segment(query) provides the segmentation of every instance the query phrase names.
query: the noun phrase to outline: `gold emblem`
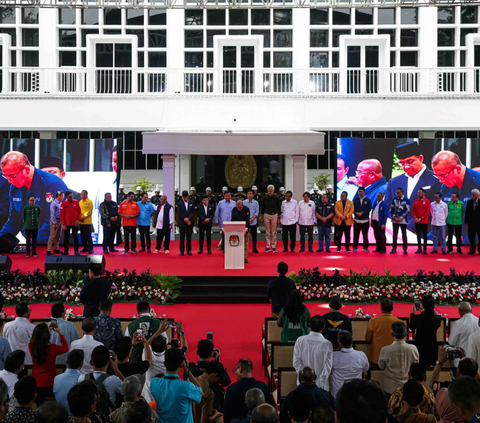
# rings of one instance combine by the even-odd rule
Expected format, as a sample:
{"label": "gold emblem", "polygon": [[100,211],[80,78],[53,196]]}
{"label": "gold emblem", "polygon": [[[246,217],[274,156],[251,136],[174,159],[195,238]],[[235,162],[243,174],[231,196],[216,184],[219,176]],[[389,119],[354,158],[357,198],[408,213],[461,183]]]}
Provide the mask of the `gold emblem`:
{"label": "gold emblem", "polygon": [[254,157],[250,155],[229,155],[225,165],[225,174],[228,186],[234,188],[240,186],[249,188],[255,184],[257,173],[257,166]]}

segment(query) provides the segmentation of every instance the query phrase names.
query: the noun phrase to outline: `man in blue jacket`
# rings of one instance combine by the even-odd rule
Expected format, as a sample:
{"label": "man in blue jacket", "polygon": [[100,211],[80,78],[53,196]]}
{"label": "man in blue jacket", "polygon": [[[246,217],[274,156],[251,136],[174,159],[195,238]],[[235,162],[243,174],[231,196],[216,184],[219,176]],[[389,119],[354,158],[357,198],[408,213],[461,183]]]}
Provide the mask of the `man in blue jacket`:
{"label": "man in blue jacket", "polygon": [[377,199],[374,204],[372,210],[371,225],[374,232],[375,237],[376,241],[376,249],[372,252],[377,252],[381,254],[386,254],[386,236],[385,232],[387,220],[389,213],[389,206],[385,203],[384,198],[385,194],[381,192],[377,194]]}
{"label": "man in blue jacket", "polygon": [[407,199],[404,195],[403,189],[399,187],[396,191],[396,198],[394,198],[390,205],[390,215],[392,220],[393,228],[393,238],[391,254],[396,253],[398,233],[400,228],[402,232],[403,246],[404,254],[408,254],[407,247],[408,249],[407,234],[407,224],[411,208],[411,204],[408,198]]}
{"label": "man in blue jacket", "polygon": [[372,209],[372,204],[370,199],[365,196],[365,187],[359,187],[357,192],[358,196],[354,200],[355,213],[354,222],[354,233],[353,252],[356,253],[358,247],[360,232],[362,232],[363,242],[363,252],[369,252],[368,248],[369,244],[368,237],[369,226],[369,221],[370,213]]}

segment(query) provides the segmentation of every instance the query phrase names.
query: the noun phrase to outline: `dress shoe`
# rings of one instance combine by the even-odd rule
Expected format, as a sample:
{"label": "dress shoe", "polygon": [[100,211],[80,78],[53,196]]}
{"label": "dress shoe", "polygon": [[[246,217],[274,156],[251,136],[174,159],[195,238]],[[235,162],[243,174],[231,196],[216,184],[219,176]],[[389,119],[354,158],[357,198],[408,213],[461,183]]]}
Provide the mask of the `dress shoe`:
{"label": "dress shoe", "polygon": [[133,255],[134,254],[137,254],[137,251],[136,250],[132,250]]}
{"label": "dress shoe", "polygon": [[38,257],[38,255],[35,251],[33,254],[33,257]]}
{"label": "dress shoe", "polygon": [[62,252],[61,255],[66,256],[70,255],[69,254],[69,253],[65,251],[66,252]]}
{"label": "dress shoe", "polygon": [[94,254],[94,250],[90,250],[86,253],[89,254]]}
{"label": "dress shoe", "polygon": [[383,250],[379,251],[379,254],[385,254],[386,252],[386,250]]}
{"label": "dress shoe", "polygon": [[422,252],[422,250],[421,249],[417,249],[415,252],[415,254],[421,254]]}
{"label": "dress shoe", "polygon": [[149,247],[147,250],[147,253],[151,253],[151,249]]}
{"label": "dress shoe", "polygon": [[463,255],[462,254],[464,253],[460,250],[457,250],[457,254]]}
{"label": "dress shoe", "polygon": [[145,250],[146,249],[142,248],[138,251],[140,252],[144,252]]}
{"label": "dress shoe", "polygon": [[357,248],[354,248],[353,251],[355,253],[357,253]]}
{"label": "dress shoe", "polygon": [[88,250],[84,248],[78,252],[83,253],[89,252],[88,251]]}
{"label": "dress shoe", "polygon": [[28,252],[26,255],[27,258],[30,258],[31,256]]}
{"label": "dress shoe", "polygon": [[372,252],[376,253],[381,251],[376,249],[372,251]]}
{"label": "dress shoe", "polygon": [[368,253],[370,252],[368,248],[363,248],[363,250],[361,251]]}
{"label": "dress shoe", "polygon": [[423,255],[426,255],[427,254],[427,250],[426,249],[423,251]]}
{"label": "dress shoe", "polygon": [[337,253],[341,253],[342,251],[342,250],[340,247],[338,250],[337,248]]}
{"label": "dress shoe", "polygon": [[62,252],[61,251],[57,249],[58,250],[55,250],[51,253],[54,254],[62,254]]}
{"label": "dress shoe", "polygon": [[408,251],[407,250],[403,250],[404,255],[407,255],[408,253]]}
{"label": "dress shoe", "polygon": [[47,256],[51,256],[53,254],[49,251],[47,251],[46,254]]}
{"label": "dress shoe", "polygon": [[442,255],[446,255],[447,254],[444,250],[442,253]]}
{"label": "dress shoe", "polygon": [[350,253],[351,251],[352,250],[346,249],[346,253]]}
{"label": "dress shoe", "polygon": [[323,252],[323,249],[317,249],[316,252],[318,253]]}
{"label": "dress shoe", "polygon": [[204,251],[200,250],[196,253],[198,254],[202,254],[203,252]]}
{"label": "dress shoe", "polygon": [[258,252],[258,251],[255,247],[252,251],[252,252],[257,254]]}
{"label": "dress shoe", "polygon": [[81,256],[80,252],[78,251],[76,251],[75,254],[75,256]]}
{"label": "dress shoe", "polygon": [[189,252],[188,250],[187,255],[191,256],[192,254],[190,250]]}
{"label": "dress shoe", "polygon": [[246,259],[244,259],[244,263],[248,263],[248,260]]}
{"label": "dress shoe", "polygon": [[103,250],[103,254],[109,254],[109,251],[107,250]]}
{"label": "dress shoe", "polygon": [[291,253],[295,253],[295,250],[291,250]]}
{"label": "dress shoe", "polygon": [[331,250],[330,249],[326,249],[326,253],[331,253]]}
{"label": "dress shoe", "polygon": [[118,252],[120,251],[114,248],[109,250],[111,251],[109,252]]}
{"label": "dress shoe", "polygon": [[439,251],[436,250],[433,250],[429,253],[431,254],[435,254]]}
{"label": "dress shoe", "polygon": [[211,250],[209,248],[207,251],[208,254],[212,254]]}
{"label": "dress shoe", "polygon": [[392,249],[390,253],[391,254],[396,254],[396,250],[394,249]]}
{"label": "dress shoe", "polygon": [[289,251],[286,249],[285,249],[281,252],[286,253]]}
{"label": "dress shoe", "polygon": [[314,252],[313,249],[309,249],[308,252],[313,253]]}
{"label": "dress shoe", "polygon": [[471,255],[475,255],[475,252],[470,251],[466,254]]}
{"label": "dress shoe", "polygon": [[184,253],[182,252],[180,252],[180,256],[184,256]]}
{"label": "dress shoe", "polygon": [[305,249],[303,248],[302,247],[299,251],[300,253],[305,252]]}

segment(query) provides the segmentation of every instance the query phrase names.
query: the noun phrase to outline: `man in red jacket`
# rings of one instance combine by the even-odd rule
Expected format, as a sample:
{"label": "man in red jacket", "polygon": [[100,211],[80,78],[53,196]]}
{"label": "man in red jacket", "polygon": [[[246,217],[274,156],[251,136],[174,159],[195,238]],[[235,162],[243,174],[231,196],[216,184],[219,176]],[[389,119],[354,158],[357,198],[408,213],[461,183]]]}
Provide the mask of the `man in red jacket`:
{"label": "man in red jacket", "polygon": [[415,253],[418,254],[422,253],[422,236],[424,241],[423,248],[423,254],[427,254],[427,235],[428,229],[429,217],[431,210],[431,204],[429,200],[425,197],[425,190],[422,188],[420,188],[417,194],[419,198],[415,199],[412,208],[412,213],[414,220],[417,238],[418,248]]}
{"label": "man in red jacket", "polygon": [[64,250],[63,255],[68,255],[70,233],[72,233],[74,244],[75,255],[80,257],[79,248],[78,233],[79,223],[81,216],[81,209],[78,201],[73,199],[73,194],[71,191],[67,191],[65,196],[66,200],[61,204],[60,215],[61,224],[64,231]]}

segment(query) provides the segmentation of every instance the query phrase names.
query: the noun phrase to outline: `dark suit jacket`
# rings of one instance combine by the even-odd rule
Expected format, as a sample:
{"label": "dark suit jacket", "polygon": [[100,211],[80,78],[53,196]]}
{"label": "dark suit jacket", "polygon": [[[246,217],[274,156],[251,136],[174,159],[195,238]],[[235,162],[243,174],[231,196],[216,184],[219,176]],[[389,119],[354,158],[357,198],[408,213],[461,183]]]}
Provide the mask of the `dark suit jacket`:
{"label": "dark suit jacket", "polygon": [[206,219],[210,219],[210,221],[206,224],[212,224],[214,219],[215,211],[215,207],[212,205],[208,204],[207,207],[207,214],[205,214],[205,208],[203,204],[201,204],[197,206],[196,211],[198,219],[198,226],[203,225]]}
{"label": "dark suit jacket", "polygon": [[480,227],[480,199],[478,199],[477,202],[477,206],[475,210],[474,211],[473,204],[473,200],[469,200],[466,205],[465,219],[465,223],[472,227]]}
{"label": "dark suit jacket", "polygon": [[177,222],[177,227],[186,227],[188,226],[186,222],[184,222],[184,218],[189,218],[193,226],[193,219],[195,210],[195,206],[193,201],[192,200],[188,200],[188,211],[185,207],[185,204],[182,197],[182,199],[181,200],[177,202],[178,224]]}
{"label": "dark suit jacket", "polygon": [[[427,192],[427,199],[432,200],[435,192],[440,190],[440,184],[438,180],[434,175],[433,171],[427,168],[419,179],[409,198],[412,205],[417,196],[417,192],[419,188],[424,188]],[[384,201],[389,205],[395,197],[397,188],[402,188],[405,195],[407,195],[408,187],[408,177],[404,174],[403,174],[391,179],[388,183]]]}

